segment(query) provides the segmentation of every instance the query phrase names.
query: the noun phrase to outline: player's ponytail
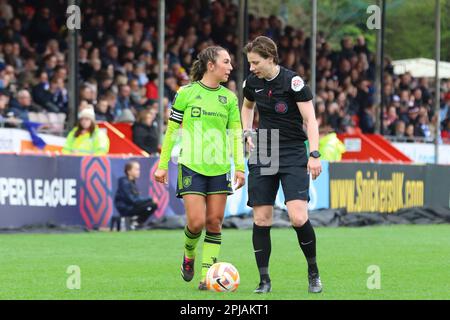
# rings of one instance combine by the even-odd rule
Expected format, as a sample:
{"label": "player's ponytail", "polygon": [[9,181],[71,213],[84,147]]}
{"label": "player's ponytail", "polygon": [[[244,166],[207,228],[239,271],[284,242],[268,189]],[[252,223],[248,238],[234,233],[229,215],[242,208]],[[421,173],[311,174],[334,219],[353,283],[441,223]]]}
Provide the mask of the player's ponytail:
{"label": "player's ponytail", "polygon": [[201,79],[206,71],[206,64],[202,63],[203,62],[199,59],[194,61],[191,67],[190,74],[191,81],[197,81]]}
{"label": "player's ponytail", "polygon": [[201,80],[203,76],[207,70],[207,66],[208,62],[215,63],[218,55],[220,51],[225,50],[223,47],[217,46],[211,46],[202,50],[197,56],[197,60],[195,60],[191,67],[190,73],[190,77],[192,82]]}

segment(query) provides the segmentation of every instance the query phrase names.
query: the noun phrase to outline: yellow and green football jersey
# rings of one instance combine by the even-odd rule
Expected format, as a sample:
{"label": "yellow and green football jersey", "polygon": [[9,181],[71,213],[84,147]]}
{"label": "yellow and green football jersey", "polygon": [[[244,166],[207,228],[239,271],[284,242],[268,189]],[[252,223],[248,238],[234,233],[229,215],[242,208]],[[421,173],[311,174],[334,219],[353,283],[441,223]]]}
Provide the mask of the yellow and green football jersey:
{"label": "yellow and green football jersey", "polygon": [[167,169],[170,156],[178,134],[179,129],[182,125],[181,136],[181,149],[178,162],[199,173],[208,176],[220,175],[229,172],[231,167],[230,157],[232,154],[236,171],[245,171],[243,153],[242,129],[237,98],[235,94],[225,87],[210,88],[198,81],[179,88],[173,104],[166,134],[163,144],[159,166],[162,169]]}

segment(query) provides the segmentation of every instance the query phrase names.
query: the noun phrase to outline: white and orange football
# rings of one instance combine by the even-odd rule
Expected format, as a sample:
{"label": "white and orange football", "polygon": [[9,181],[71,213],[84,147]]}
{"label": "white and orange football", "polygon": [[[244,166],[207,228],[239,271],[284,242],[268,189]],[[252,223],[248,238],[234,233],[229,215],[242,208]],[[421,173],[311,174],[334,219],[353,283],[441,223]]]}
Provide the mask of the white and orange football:
{"label": "white and orange football", "polygon": [[219,262],[212,265],[208,270],[206,278],[206,283],[208,290],[219,292],[231,292],[235,291],[238,287],[240,282],[240,278],[238,270],[230,263],[223,262]]}

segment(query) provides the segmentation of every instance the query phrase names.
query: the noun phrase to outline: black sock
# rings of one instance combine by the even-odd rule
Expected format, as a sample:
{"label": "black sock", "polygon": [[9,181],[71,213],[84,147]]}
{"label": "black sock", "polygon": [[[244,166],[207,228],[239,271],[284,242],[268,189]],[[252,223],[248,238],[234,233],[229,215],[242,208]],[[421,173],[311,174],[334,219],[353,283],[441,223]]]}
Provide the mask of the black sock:
{"label": "black sock", "polygon": [[252,237],[255,256],[259,272],[261,282],[269,282],[270,280],[268,268],[271,251],[271,243],[270,232],[271,226],[259,226],[253,223],[253,235]]}
{"label": "black sock", "polygon": [[293,227],[296,231],[299,244],[306,258],[308,265],[308,272],[313,273],[318,273],[318,268],[316,262],[316,242],[315,233],[313,228],[309,220],[302,226],[300,227]]}

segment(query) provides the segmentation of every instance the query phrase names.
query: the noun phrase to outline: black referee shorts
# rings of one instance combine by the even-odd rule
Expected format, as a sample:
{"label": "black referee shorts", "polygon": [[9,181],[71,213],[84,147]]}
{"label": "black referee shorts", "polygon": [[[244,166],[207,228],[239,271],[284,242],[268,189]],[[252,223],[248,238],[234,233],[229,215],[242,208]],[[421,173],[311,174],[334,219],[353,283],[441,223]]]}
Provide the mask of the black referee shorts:
{"label": "black referee shorts", "polygon": [[206,176],[196,172],[187,167],[182,164],[178,164],[178,174],[176,196],[181,199],[183,195],[190,194],[197,194],[205,196],[212,194],[225,194],[230,195],[234,193],[231,185],[231,172],[222,175],[214,176]]}
{"label": "black referee shorts", "polygon": [[252,165],[249,165],[248,190],[248,200],[247,205],[251,207],[262,205],[274,205],[278,189],[279,189],[280,181],[285,198],[285,203],[292,200],[302,200],[309,201],[309,175],[308,175],[306,166],[296,166],[280,167],[277,173],[273,175],[261,175],[261,167]]}

